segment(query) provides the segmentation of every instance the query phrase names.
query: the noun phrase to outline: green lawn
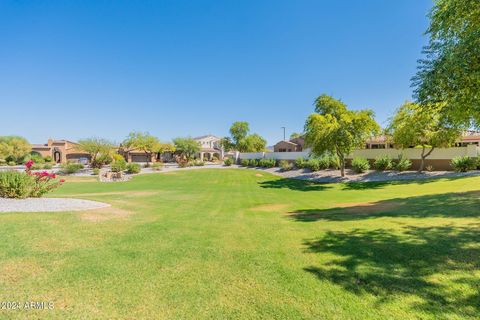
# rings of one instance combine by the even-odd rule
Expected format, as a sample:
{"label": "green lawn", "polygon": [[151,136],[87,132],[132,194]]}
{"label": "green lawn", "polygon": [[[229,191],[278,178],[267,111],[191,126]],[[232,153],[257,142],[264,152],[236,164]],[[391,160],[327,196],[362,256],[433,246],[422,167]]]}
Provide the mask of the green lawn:
{"label": "green lawn", "polygon": [[0,318],[37,319],[258,319],[478,319],[480,315],[480,177],[416,182],[317,185],[299,181],[287,180],[253,170],[204,169],[163,174],[141,175],[126,183],[101,183],[90,181],[68,182],[52,195],[97,200],[112,203],[112,208],[93,211],[61,213],[0,213],[0,301],[54,301],[54,311],[0,311]]}

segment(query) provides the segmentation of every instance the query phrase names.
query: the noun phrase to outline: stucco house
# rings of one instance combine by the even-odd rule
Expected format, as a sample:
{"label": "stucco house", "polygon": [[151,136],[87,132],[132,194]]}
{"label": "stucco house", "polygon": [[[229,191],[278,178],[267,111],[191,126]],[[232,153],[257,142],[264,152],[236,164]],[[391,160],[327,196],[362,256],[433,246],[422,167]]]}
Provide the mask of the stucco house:
{"label": "stucco house", "polygon": [[199,143],[200,147],[200,151],[197,157],[202,160],[209,161],[215,158],[222,160],[224,156],[223,149],[220,144],[221,138],[213,135],[206,135],[192,138]]}
{"label": "stucco house", "polygon": [[303,137],[298,137],[293,139],[287,140],[283,140],[274,145],[273,150],[274,148],[274,152],[300,152],[304,150],[305,142]]}
{"label": "stucco house", "polygon": [[57,140],[49,139],[46,144],[31,144],[32,152],[40,155],[44,157],[50,156],[55,163],[77,162],[84,163],[88,163],[90,160],[90,154],[77,150],[78,144],[74,142],[67,140]]}

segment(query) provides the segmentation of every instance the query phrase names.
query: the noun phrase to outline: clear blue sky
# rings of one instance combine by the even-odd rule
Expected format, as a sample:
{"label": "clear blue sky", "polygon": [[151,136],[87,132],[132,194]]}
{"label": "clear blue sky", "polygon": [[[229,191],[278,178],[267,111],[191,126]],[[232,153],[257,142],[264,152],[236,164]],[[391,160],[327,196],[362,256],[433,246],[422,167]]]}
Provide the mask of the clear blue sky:
{"label": "clear blue sky", "polygon": [[36,143],[46,142],[47,137],[73,139],[98,135],[120,142],[131,130],[148,131],[165,141],[178,136],[196,136],[210,133],[222,136],[227,135],[230,124],[238,119],[248,121],[252,131],[261,134],[272,144],[282,138],[282,126],[287,127],[287,134],[302,130],[306,116],[313,111],[313,99],[323,92],[341,99],[353,108],[373,108],[381,125],[403,101],[411,98],[410,78],[415,72],[417,59],[421,57],[421,49],[427,40],[423,34],[428,24],[426,16],[432,4],[432,0],[372,0],[356,1],[318,0],[186,1],[180,0],[156,1],[51,1],[3,0],[0,6],[0,135],[21,135]]}

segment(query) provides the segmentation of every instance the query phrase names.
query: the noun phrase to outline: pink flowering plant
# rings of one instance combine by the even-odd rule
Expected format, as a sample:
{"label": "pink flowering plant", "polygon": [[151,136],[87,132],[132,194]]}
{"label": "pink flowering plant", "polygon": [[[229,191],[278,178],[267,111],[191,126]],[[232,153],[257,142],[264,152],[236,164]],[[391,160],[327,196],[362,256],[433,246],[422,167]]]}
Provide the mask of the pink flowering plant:
{"label": "pink flowering plant", "polygon": [[25,173],[33,178],[32,180],[33,182],[31,186],[30,193],[29,197],[40,197],[49,192],[57,188],[66,181],[63,179],[58,179],[56,173],[50,173],[46,171],[32,173],[31,169],[34,164],[33,160],[29,160],[25,165],[26,165]]}

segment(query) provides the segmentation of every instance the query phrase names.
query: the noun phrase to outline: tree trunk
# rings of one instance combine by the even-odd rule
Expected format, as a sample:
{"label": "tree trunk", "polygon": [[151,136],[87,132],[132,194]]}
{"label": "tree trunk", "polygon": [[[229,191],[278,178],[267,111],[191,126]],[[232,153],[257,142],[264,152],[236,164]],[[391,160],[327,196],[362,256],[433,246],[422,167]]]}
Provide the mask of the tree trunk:
{"label": "tree trunk", "polygon": [[147,161],[146,165],[147,169],[149,167],[149,163],[151,158],[151,153],[149,153],[149,152],[145,150],[145,152],[147,155],[146,159]]}
{"label": "tree trunk", "polygon": [[337,156],[339,157],[340,165],[341,177],[344,177],[345,175],[345,159],[343,154],[337,150]]}
{"label": "tree trunk", "polygon": [[433,146],[425,155],[425,146],[422,146],[421,163],[418,172],[422,172],[424,170],[425,158],[426,158],[433,152],[434,148]]}

